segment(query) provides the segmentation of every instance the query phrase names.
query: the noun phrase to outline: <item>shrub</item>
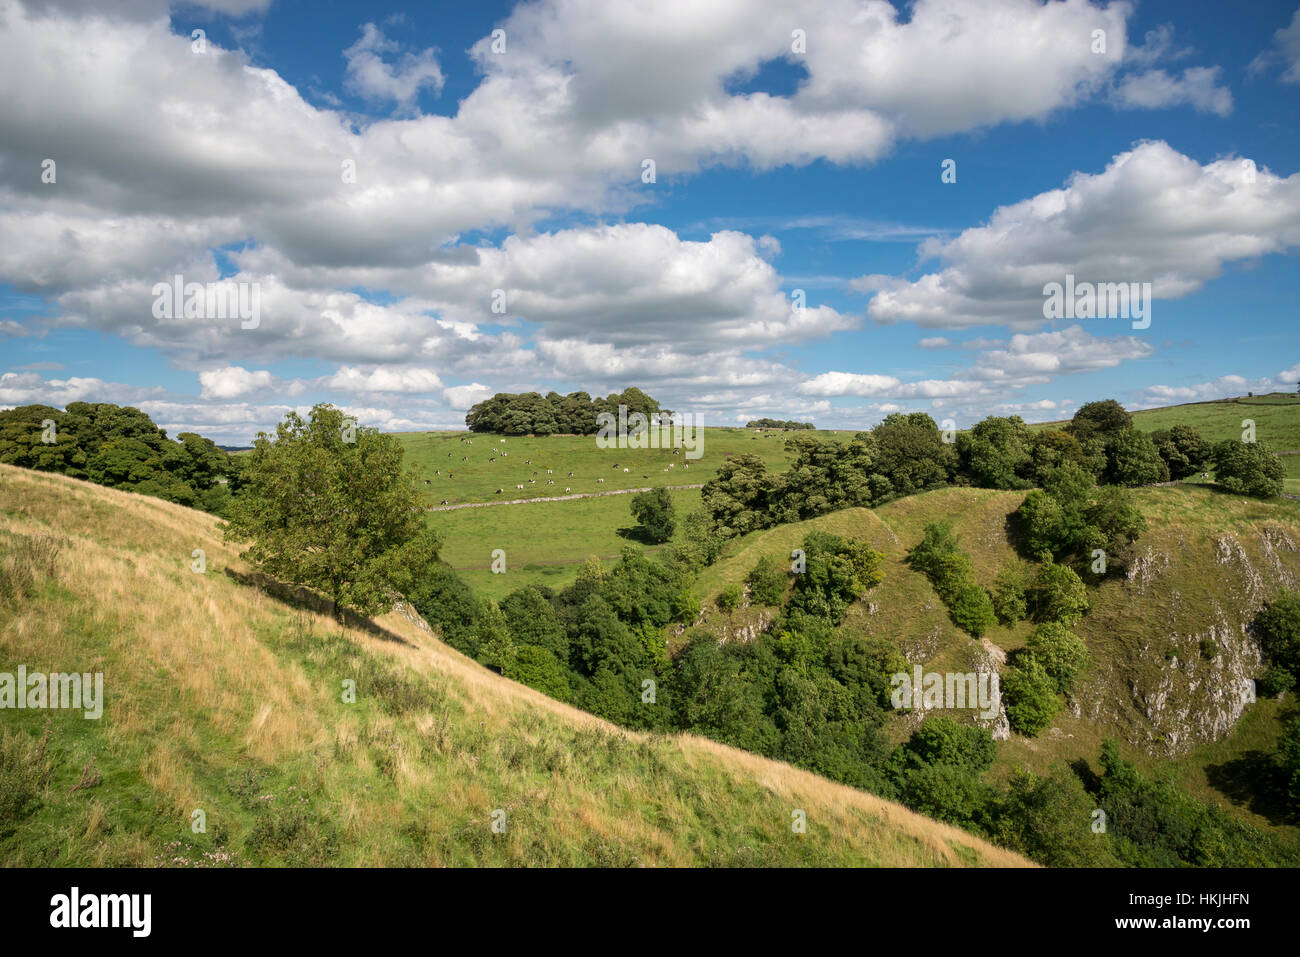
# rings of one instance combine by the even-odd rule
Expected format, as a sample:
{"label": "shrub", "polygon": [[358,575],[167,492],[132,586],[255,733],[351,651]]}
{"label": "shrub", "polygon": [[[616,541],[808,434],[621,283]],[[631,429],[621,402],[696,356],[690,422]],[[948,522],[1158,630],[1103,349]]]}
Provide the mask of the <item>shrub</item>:
{"label": "shrub", "polygon": [[1013,562],[1001,568],[994,583],[991,595],[994,610],[998,620],[1007,625],[1013,624],[1027,617],[1026,588],[1026,569],[1020,562]]}
{"label": "shrub", "polygon": [[779,605],[783,599],[787,579],[787,575],[781,564],[771,556],[762,556],[746,579],[751,588],[751,594],[755,602],[770,606]]}
{"label": "shrub", "polygon": [[1008,719],[1013,730],[1028,737],[1034,737],[1051,723],[1059,708],[1055,681],[1035,658],[1028,656],[1014,667],[1008,668],[1001,681],[1001,691],[1005,702]]}
{"label": "shrub", "polygon": [[1029,605],[1036,622],[1059,622],[1067,626],[1075,624],[1089,608],[1086,587],[1078,575],[1069,567],[1048,561],[1041,564],[1027,594]]}
{"label": "shrub", "polygon": [[965,581],[957,590],[948,608],[952,621],[973,637],[978,638],[997,620],[992,602],[987,592],[975,581]]}
{"label": "shrub", "polygon": [[1267,662],[1291,676],[1293,680],[1300,679],[1300,593],[1284,589],[1278,596],[1264,606],[1254,619],[1253,627]]}
{"label": "shrub", "polygon": [[716,599],[716,603],[720,609],[729,613],[734,611],[740,604],[743,597],[743,590],[741,586],[734,583],[725,587]]}
{"label": "shrub", "polygon": [[1054,681],[1056,690],[1062,693],[1068,692],[1078,674],[1086,665],[1089,659],[1085,643],[1059,622],[1046,622],[1036,627],[1027,642],[1027,651],[1044,669]]}
{"label": "shrub", "polygon": [[1213,456],[1216,482],[1226,490],[1235,494],[1263,498],[1272,497],[1281,494],[1286,473],[1280,459],[1262,442],[1240,442],[1228,440],[1215,445]]}

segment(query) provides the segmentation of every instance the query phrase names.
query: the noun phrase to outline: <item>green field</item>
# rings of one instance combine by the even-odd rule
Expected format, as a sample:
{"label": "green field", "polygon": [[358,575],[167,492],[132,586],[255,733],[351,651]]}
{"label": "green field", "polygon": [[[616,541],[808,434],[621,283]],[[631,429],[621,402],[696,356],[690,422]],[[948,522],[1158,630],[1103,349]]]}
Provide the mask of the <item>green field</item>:
{"label": "green field", "polygon": [[[674,456],[673,449],[610,449],[597,447],[595,436],[502,437],[489,434],[462,432],[397,433],[395,437],[403,444],[406,462],[415,465],[431,505],[446,499],[450,504],[558,496],[568,488],[575,494],[664,485],[698,485],[707,482],[730,454],[758,453],[773,471],[784,471],[789,461],[784,448],[786,438],[795,433],[731,428],[702,429],[699,458],[689,459],[685,450]],[[818,432],[822,435],[851,437],[852,433]]]}
{"label": "green field", "polygon": [[[429,513],[429,521],[444,542],[442,556],[475,591],[499,600],[524,585],[547,585],[558,589],[572,582],[583,562],[590,556],[599,557],[605,566],[613,565],[621,549],[630,544],[646,548],[638,539],[619,532],[635,525],[630,512],[631,494],[578,500],[471,508]],[[700,506],[699,490],[677,490],[671,493],[678,518]],[[506,572],[497,575],[491,571],[492,551],[499,548],[506,552]],[[653,545],[645,549],[652,553],[659,549]]]}

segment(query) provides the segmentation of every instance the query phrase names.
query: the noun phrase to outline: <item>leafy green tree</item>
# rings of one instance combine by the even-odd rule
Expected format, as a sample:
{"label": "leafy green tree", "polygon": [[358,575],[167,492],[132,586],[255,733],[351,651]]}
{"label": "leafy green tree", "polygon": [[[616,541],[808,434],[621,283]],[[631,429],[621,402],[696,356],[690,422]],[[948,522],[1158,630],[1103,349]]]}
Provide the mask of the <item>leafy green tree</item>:
{"label": "leafy green tree", "polygon": [[568,670],[549,649],[535,645],[520,645],[503,673],[507,677],[536,689],[559,701],[569,702],[571,693]]}
{"label": "leafy green tree", "polygon": [[957,437],[956,447],[963,469],[976,487],[1002,489],[1023,489],[1031,486],[1033,433],[1019,416],[1003,417],[990,416]]}
{"label": "leafy green tree", "polygon": [[1084,790],[1077,777],[1073,775],[1040,777],[1025,769],[1018,769],[1011,774],[1006,792],[996,804],[994,834],[998,842],[1050,867],[1099,867],[1119,865],[1106,832],[1094,832],[1092,828],[1096,803]]}
{"label": "leafy green tree", "polygon": [[743,588],[738,584],[733,583],[725,587],[718,595],[716,601],[718,607],[722,610],[729,613],[735,611],[739,606],[743,597]]}
{"label": "leafy green tree", "polygon": [[[1041,485],[1047,472],[1069,462],[1088,470],[1084,448],[1080,441],[1074,435],[1064,430],[1056,429],[1039,431],[1033,434],[1030,446],[1031,463],[1030,467],[1031,477],[1035,483]],[[1099,473],[1104,466],[1104,456],[1096,469],[1090,469],[1094,475]]]}
{"label": "leafy green tree", "polygon": [[1026,648],[1029,654],[1040,663],[1054,682],[1056,690],[1062,693],[1068,692],[1081,670],[1087,665],[1089,658],[1086,644],[1063,624],[1049,621],[1037,626],[1029,637]]}
{"label": "leafy green tree", "polygon": [[991,591],[991,597],[995,613],[999,621],[1006,625],[1010,625],[1024,619],[1028,614],[1026,596],[1027,573],[1023,563],[1013,560],[1000,569]]}
{"label": "leafy green tree", "polygon": [[[86,478],[87,444],[83,433],[89,425],[84,420],[46,405],[30,405],[0,411],[0,463],[63,474],[78,478]],[[47,429],[46,422],[54,422],[53,431]]]}
{"label": "leafy green tree", "polygon": [[1175,425],[1171,429],[1154,432],[1151,437],[1167,467],[1170,479],[1179,480],[1205,470],[1211,458],[1212,446],[1194,428],[1184,425]]}
{"label": "leafy green tree", "polygon": [[704,505],[722,534],[729,537],[738,535],[769,526],[769,503],[773,489],[773,482],[761,457],[749,452],[728,459],[721,464],[714,478],[704,484],[701,494]]}
{"label": "leafy green tree", "polygon": [[1262,442],[1247,443],[1228,440],[1214,446],[1213,455],[1216,483],[1233,494],[1262,498],[1267,498],[1279,495],[1283,490],[1286,473],[1280,459]]}
{"label": "leafy green tree", "polygon": [[1040,565],[1027,593],[1027,598],[1033,619],[1037,622],[1058,622],[1068,627],[1074,625],[1089,608],[1086,587],[1078,575],[1069,567],[1048,561]]}
{"label": "leafy green tree", "polygon": [[1300,680],[1300,592],[1284,589],[1274,598],[1265,604],[1253,621],[1253,630],[1258,639],[1266,661],[1290,675],[1294,683]]}
{"label": "leafy green tree", "polygon": [[789,607],[838,625],[850,605],[883,580],[883,555],[866,543],[815,530],[805,537],[803,544],[806,571],[796,576],[796,587]]}
{"label": "leafy green tree", "polygon": [[631,502],[631,513],[645,536],[652,542],[659,543],[668,541],[672,536],[676,527],[673,504],[670,492],[665,488],[661,487],[634,495]]}
{"label": "leafy green tree", "polygon": [[1292,812],[1300,812],[1300,714],[1288,720],[1283,727],[1278,747],[1278,761],[1285,785],[1288,804]]}
{"label": "leafy green tree", "polygon": [[1168,480],[1169,471],[1155,444],[1147,433],[1131,428],[1109,435],[1106,446],[1108,463],[1105,478],[1108,484],[1132,487],[1146,485]]}
{"label": "leafy green tree", "polygon": [[763,555],[747,577],[753,599],[757,603],[769,606],[779,605],[783,599],[788,577],[785,569],[779,561],[769,555]]}
{"label": "leafy green tree", "polygon": [[1012,729],[1027,737],[1034,737],[1051,723],[1059,708],[1055,682],[1040,662],[1031,656],[1025,658],[1015,666],[1006,669],[1001,679],[1000,690],[1005,703],[1007,716]]}
{"label": "leafy green tree", "polygon": [[948,606],[950,616],[954,623],[975,638],[981,637],[996,621],[996,614],[988,592],[975,581],[967,579],[956,589]]}
{"label": "leafy green tree", "polygon": [[226,540],[252,543],[243,555],[263,572],[282,581],[318,589],[331,599],[340,622],[348,608],[366,616],[391,608],[394,593],[407,594],[436,561],[440,542],[425,521],[422,499],[411,475],[401,469],[402,447],[394,438],[367,427],[355,428],[355,441],[346,441],[344,413],[330,405],[315,405],[306,421],[292,411],[278,426],[274,437],[260,433],[247,463],[244,491],[233,503],[225,532]]}
{"label": "leafy green tree", "polygon": [[567,662],[569,658],[569,646],[568,637],[554,607],[536,587],[524,586],[509,595],[499,604],[510,633],[518,645],[539,647],[548,650],[558,661]]}
{"label": "leafy green tree", "polygon": [[1086,403],[1077,410],[1067,428],[1069,432],[1081,441],[1093,437],[1106,437],[1132,428],[1132,417],[1117,400],[1109,399]]}
{"label": "leafy green tree", "polygon": [[957,458],[954,446],[943,442],[938,426],[927,413],[891,413],[870,433],[874,455],[874,470],[887,478],[894,494],[903,495],[941,486],[950,480],[957,467]]}

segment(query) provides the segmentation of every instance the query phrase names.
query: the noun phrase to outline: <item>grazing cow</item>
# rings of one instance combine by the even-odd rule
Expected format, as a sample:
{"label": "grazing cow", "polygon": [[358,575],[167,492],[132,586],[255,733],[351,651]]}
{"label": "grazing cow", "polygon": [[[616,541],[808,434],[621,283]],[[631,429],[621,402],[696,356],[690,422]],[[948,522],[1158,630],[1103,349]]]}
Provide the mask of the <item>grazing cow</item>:
{"label": "grazing cow", "polygon": [[526,460],[525,463],[526,465],[530,465],[532,464],[531,460]]}
{"label": "grazing cow", "polygon": [[648,479],[649,476],[647,474],[643,474],[643,479]]}
{"label": "grazing cow", "polygon": [[424,484],[429,485],[431,484],[431,481],[427,479],[425,479],[424,482]]}
{"label": "grazing cow", "polygon": [[434,474],[440,476],[440,470],[436,470]]}
{"label": "grazing cow", "polygon": [[464,462],[468,461],[468,458],[466,457],[462,457],[462,462]]}
{"label": "grazing cow", "polygon": [[552,472],[553,470],[548,468],[546,471],[548,475],[552,474]]}
{"label": "grazing cow", "polygon": [[496,494],[501,494],[503,493],[503,489],[499,487],[496,491]]}
{"label": "grazing cow", "polygon": [[625,473],[628,473],[630,470],[626,467],[625,467],[621,470]]}
{"label": "grazing cow", "polygon": [[598,484],[604,484],[605,480],[604,478],[598,478],[597,481]]}
{"label": "grazing cow", "polygon": [[568,487],[565,488],[565,493],[568,493],[572,490]]}
{"label": "grazing cow", "polygon": [[447,457],[451,458],[453,454],[454,453],[449,452],[447,455]]}
{"label": "grazing cow", "polygon": [[675,456],[679,454],[680,450],[678,449],[674,449],[673,451],[673,455]]}
{"label": "grazing cow", "polygon": [[529,484],[536,484],[536,480],[534,479],[530,479],[529,482]]}
{"label": "grazing cow", "polygon": [[454,478],[454,473],[449,472],[449,476],[448,474],[449,479]]}
{"label": "grazing cow", "polygon": [[569,472],[567,476],[568,477],[573,477],[574,473],[573,472]]}
{"label": "grazing cow", "polygon": [[448,500],[444,499],[443,501],[442,499],[440,504],[444,506],[448,504]]}
{"label": "grazing cow", "polygon": [[523,490],[524,487],[523,484],[517,484],[516,487],[517,490]]}
{"label": "grazing cow", "polygon": [[547,485],[555,485],[554,480],[548,480],[547,483]]}
{"label": "grazing cow", "polygon": [[1207,479],[1209,478],[1209,474],[1208,472],[1205,472],[1201,473],[1201,478],[1203,479]]}
{"label": "grazing cow", "polygon": [[489,459],[489,463],[497,461],[495,457],[490,457]]}

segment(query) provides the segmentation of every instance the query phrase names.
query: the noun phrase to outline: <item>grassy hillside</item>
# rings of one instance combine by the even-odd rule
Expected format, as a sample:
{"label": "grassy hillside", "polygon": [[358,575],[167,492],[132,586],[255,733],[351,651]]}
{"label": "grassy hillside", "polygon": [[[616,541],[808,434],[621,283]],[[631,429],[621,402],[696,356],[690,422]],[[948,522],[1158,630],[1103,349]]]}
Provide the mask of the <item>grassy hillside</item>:
{"label": "grassy hillside", "polygon": [[[1273,393],[1267,395],[1233,398],[1172,406],[1132,412],[1135,427],[1149,432],[1168,429],[1176,425],[1192,426],[1209,442],[1242,439],[1242,419],[1254,420],[1257,439],[1266,443],[1275,451],[1300,450],[1300,395]],[[1039,423],[1034,428],[1058,428],[1065,422]]]}
{"label": "grassy hillside", "polygon": [[[576,494],[665,485],[701,485],[709,480],[729,454],[758,453],[772,470],[783,471],[789,463],[783,444],[791,432],[734,428],[703,428],[700,459],[688,459],[684,451],[675,456],[672,449],[599,449],[595,436],[501,436],[460,432],[399,433],[395,436],[404,446],[406,463],[416,465],[431,505],[446,499],[450,504],[562,495],[566,487]],[[817,435],[852,435],[824,432]],[[522,492],[514,486],[524,484]]]}
{"label": "grassy hillside", "polygon": [[[28,571],[31,587],[0,602],[0,670],[104,672],[105,712],[97,722],[68,711],[0,711],[0,862],[11,865],[221,866],[226,865],[1018,865],[1024,859],[880,799],[702,739],[629,734],[479,668],[399,611],[339,628],[310,597],[261,586],[219,534],[213,517],[174,505],[57,476],[0,466],[0,559],[8,582]],[[807,834],[791,833],[794,810],[807,812]],[[342,702],[342,681],[356,681],[357,702]],[[206,572],[191,570],[195,548],[206,552]],[[206,813],[206,833],[191,832],[195,810]],[[506,812],[504,835],[490,829],[497,809]]]}
{"label": "grassy hillside", "polygon": [[[1262,502],[1223,494],[1207,487],[1179,486],[1133,490],[1150,527],[1137,543],[1137,557],[1128,574],[1110,578],[1091,591],[1092,609],[1075,630],[1088,646],[1093,664],[1066,701],[1068,705],[1048,730],[1032,740],[1015,735],[1000,745],[996,774],[1024,765],[1041,772],[1081,759],[1094,764],[1103,738],[1116,737],[1127,743],[1126,754],[1148,771],[1168,769],[1195,796],[1231,805],[1243,817],[1292,837],[1300,836],[1279,811],[1251,799],[1252,754],[1274,749],[1282,717],[1295,709],[1292,701],[1263,700],[1244,706],[1240,692],[1243,679],[1256,675],[1260,652],[1245,628],[1261,604],[1283,588],[1300,586],[1300,501]],[[762,554],[787,556],[814,527],[868,541],[885,554],[885,580],[851,608],[841,628],[894,640],[909,662],[937,671],[969,671],[1025,644],[1031,625],[992,626],[981,645],[953,625],[929,582],[902,561],[929,521],[950,518],[985,587],[1015,554],[1007,538],[1007,520],[1025,493],[951,487],[898,500],[877,509],[849,509],[801,523],[752,533],[700,579],[701,597],[713,597],[727,584],[741,581]],[[745,607],[726,617],[706,604],[706,625],[722,636],[772,610]],[[894,716],[891,736],[903,740],[920,715]],[[1201,651],[1205,638],[1214,642],[1213,657]]]}

